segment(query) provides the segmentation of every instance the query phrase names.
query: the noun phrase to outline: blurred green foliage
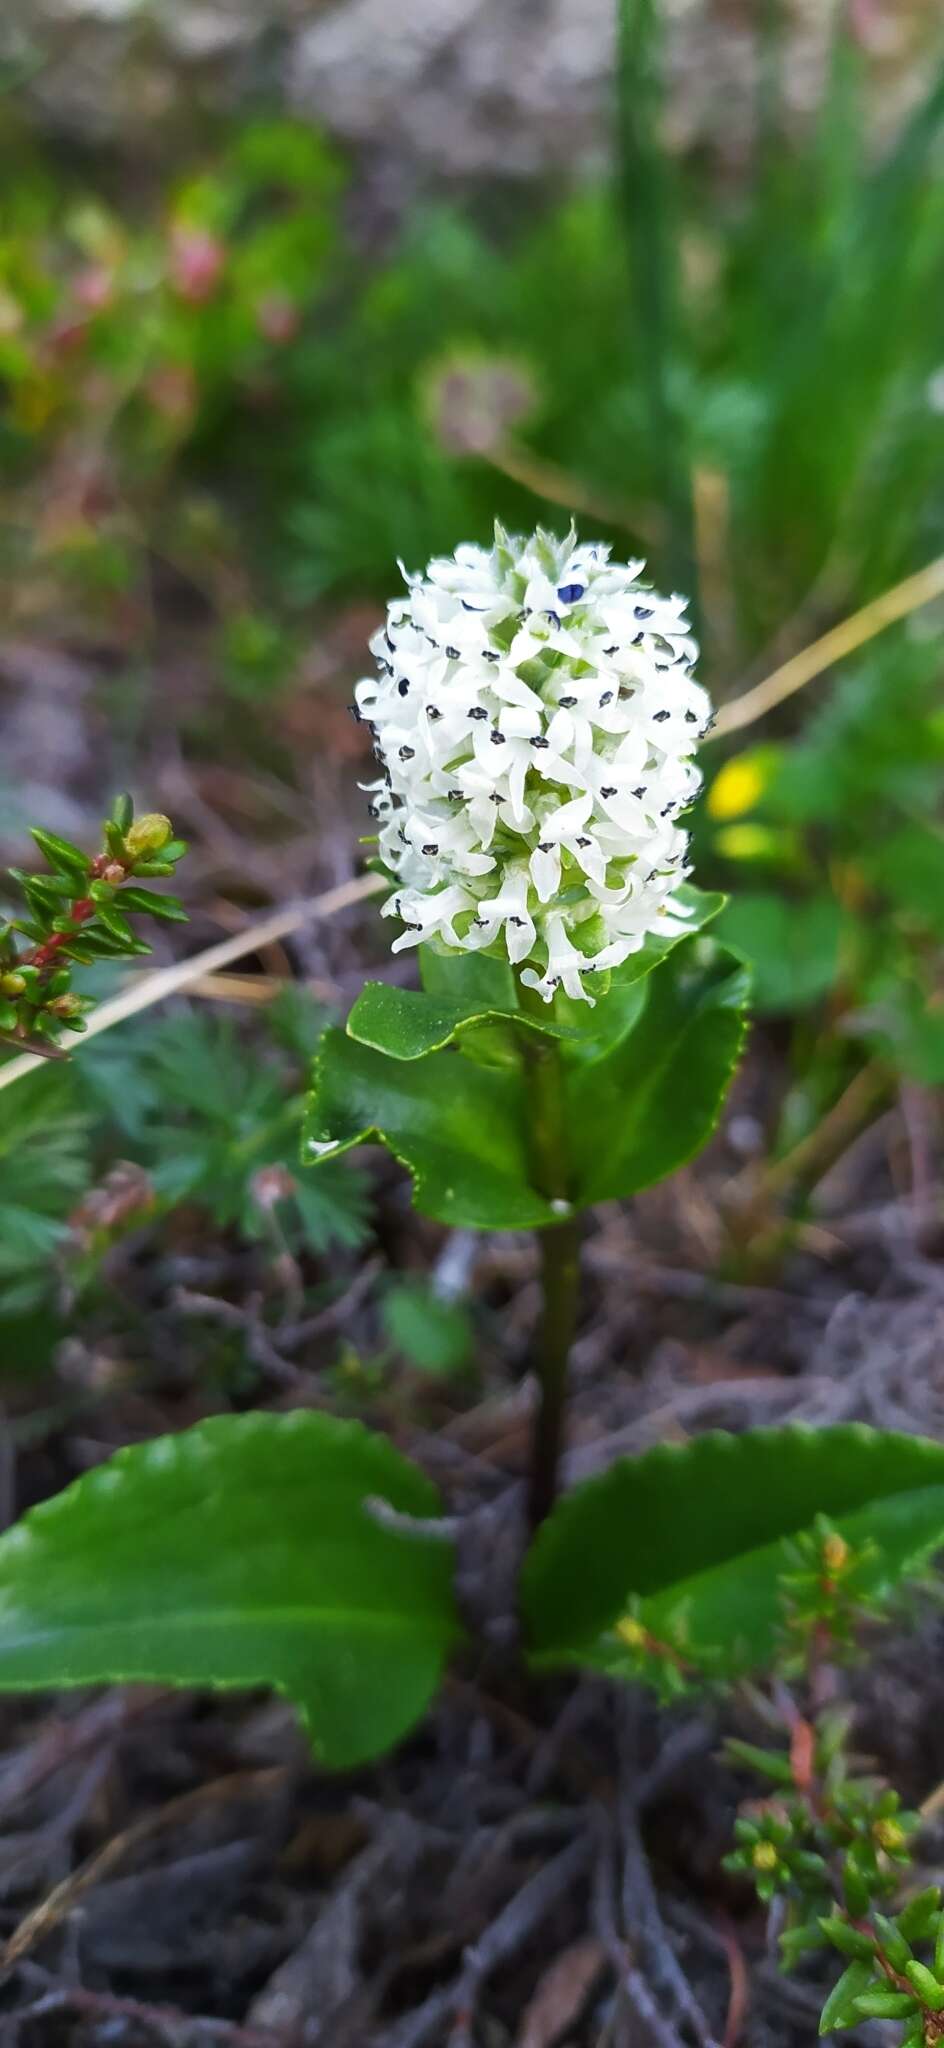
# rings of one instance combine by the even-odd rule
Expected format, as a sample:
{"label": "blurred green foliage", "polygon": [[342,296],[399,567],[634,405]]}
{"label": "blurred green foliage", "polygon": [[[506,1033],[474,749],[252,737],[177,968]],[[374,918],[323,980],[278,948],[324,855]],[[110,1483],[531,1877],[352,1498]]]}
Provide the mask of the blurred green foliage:
{"label": "blurred green foliage", "polygon": [[361,1247],[371,1236],[367,1177],[345,1164],[303,1180],[296,1171],[309,1056],[325,1018],[315,1005],[295,991],[271,1007],[267,1032],[249,1041],[227,1020],[184,1009],[152,1024],[114,1029],[88,1045],[80,1061],[38,1072],[3,1092],[0,1114],[0,1324],[12,1342],[11,1318],[46,1311],[33,1355],[35,1364],[65,1328],[50,1312],[82,1300],[90,1312],[107,1281],[107,1255],[130,1231],[142,1232],[148,1257],[170,1252],[196,1220],[203,1245],[258,1247],[264,1284],[275,1286],[287,1254],[303,1291],[324,1284],[323,1260]]}

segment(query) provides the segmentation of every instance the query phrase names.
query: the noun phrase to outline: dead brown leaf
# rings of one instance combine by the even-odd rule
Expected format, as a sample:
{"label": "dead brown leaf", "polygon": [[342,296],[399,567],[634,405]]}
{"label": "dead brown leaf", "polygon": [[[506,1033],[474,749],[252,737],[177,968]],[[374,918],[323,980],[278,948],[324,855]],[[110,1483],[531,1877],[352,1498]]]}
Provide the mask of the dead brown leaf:
{"label": "dead brown leaf", "polygon": [[563,1951],[542,1978],[525,2012],[515,2048],[552,2048],[578,2021],[606,1962],[605,1949],[596,1938],[588,1936],[574,1943]]}

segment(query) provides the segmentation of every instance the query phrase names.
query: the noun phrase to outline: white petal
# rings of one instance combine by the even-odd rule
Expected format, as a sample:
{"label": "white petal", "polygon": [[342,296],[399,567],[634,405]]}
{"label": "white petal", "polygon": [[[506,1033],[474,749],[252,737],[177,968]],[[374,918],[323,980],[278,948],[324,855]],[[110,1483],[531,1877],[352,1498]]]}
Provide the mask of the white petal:
{"label": "white petal", "polygon": [[560,851],[558,846],[553,845],[546,851],[540,846],[532,853],[530,863],[530,873],[540,900],[545,903],[556,895],[560,882]]}

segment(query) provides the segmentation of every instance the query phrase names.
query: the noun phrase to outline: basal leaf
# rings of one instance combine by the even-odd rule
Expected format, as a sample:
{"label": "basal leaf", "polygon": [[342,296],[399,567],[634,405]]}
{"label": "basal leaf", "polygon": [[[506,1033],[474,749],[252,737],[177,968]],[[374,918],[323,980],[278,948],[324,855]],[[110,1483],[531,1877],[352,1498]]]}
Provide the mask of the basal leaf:
{"label": "basal leaf", "polygon": [[231,1687],[274,1686],[297,1703],[321,1762],[335,1768],[349,1767],[390,1747],[425,1711],[458,1628],[452,1597],[452,1545],[383,1515],[428,1519],[440,1512],[436,1489],[385,1439],[353,1423],[314,1413],[216,1418],[184,1433],[128,1448],[31,1513],[0,1540],[0,1689],[21,1690],[132,1681]]}
{"label": "basal leaf", "polygon": [[750,981],[746,970],[718,948],[703,961],[697,941],[688,941],[648,980],[645,1007],[638,1022],[630,1012],[625,1031],[595,1059],[592,1045],[571,1060],[567,1083],[567,1122],[573,1161],[572,1199],[579,1205],[628,1196],[668,1175],[697,1151],[713,1130],[742,1046]]}
{"label": "basal leaf", "polygon": [[732,1435],[710,1433],[685,1446],[660,1446],[635,1459],[625,1459],[565,1497],[542,1528],[524,1565],[522,1602],[532,1659],[538,1666],[580,1665],[623,1676],[639,1667],[614,1629],[630,1613],[651,1636],[674,1647],[692,1673],[728,1677],[763,1666],[771,1658],[781,1614],[777,1580],[785,1565],[783,1544],[824,1514],[854,1545],[875,1544],[874,1584],[892,1585],[944,1545],[944,1447],[928,1440],[851,1425],[814,1431],[797,1426]]}
{"label": "basal leaf", "polygon": [[525,1127],[525,1100],[519,1072],[477,1066],[453,1050],[431,1053],[423,1062],[395,1059],[358,1043],[339,1030],[328,1030],[320,1042],[303,1142],[303,1157],[308,1164],[363,1142],[382,1141],[413,1175],[416,1205],[439,1221],[464,1227],[522,1229],[556,1221],[551,1204],[530,1185]]}

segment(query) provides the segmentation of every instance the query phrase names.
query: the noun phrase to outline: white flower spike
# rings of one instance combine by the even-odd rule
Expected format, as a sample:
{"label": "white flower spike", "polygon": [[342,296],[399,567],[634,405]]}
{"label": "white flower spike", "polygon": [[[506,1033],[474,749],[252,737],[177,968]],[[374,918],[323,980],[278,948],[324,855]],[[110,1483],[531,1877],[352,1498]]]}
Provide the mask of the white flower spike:
{"label": "white flower spike", "polygon": [[651,933],[677,929],[686,911],[672,899],[687,869],[688,837],[677,821],[697,792],[701,778],[689,756],[710,725],[710,699],[691,674],[697,653],[680,596],[660,597],[640,580],[643,562],[611,563],[607,547],[538,532],[523,540],[497,529],[493,548],[461,545],[453,558],[432,560],[424,576],[404,573],[408,594],[389,605],[386,624],[370,642],[380,673],[357,684],[355,714],[370,726],[383,776],[368,787],[383,860],[399,885],[382,908],[405,926],[392,950],[430,941],[455,949],[494,951],[523,969],[521,980],[550,1001],[559,986],[572,998],[594,1001],[585,979],[622,963]]}

